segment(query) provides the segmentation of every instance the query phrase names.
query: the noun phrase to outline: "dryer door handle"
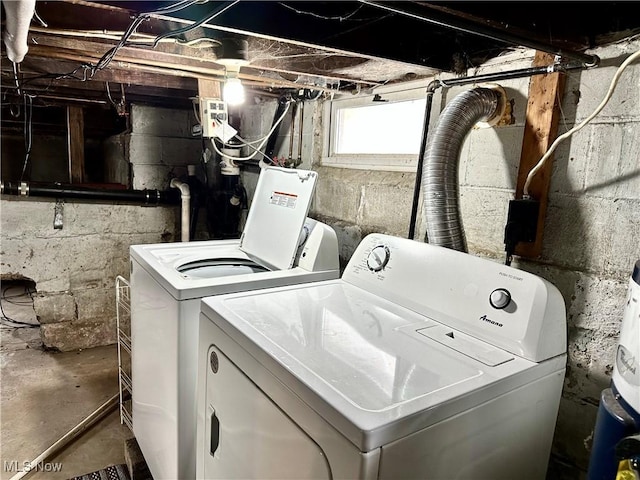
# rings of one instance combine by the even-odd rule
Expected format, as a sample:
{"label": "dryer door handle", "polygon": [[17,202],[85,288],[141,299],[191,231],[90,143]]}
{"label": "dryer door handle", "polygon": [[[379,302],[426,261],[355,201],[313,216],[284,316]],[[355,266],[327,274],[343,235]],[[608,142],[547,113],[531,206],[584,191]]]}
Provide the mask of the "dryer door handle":
{"label": "dryer door handle", "polygon": [[211,415],[210,424],[210,454],[213,456],[219,446],[219,442],[220,424],[215,412],[214,410]]}

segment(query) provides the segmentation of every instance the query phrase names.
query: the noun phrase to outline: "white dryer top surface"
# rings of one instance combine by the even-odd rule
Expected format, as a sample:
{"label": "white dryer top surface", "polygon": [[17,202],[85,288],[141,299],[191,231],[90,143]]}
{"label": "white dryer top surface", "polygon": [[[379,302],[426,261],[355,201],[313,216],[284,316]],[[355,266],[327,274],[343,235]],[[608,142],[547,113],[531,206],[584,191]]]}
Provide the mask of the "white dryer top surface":
{"label": "white dryer top surface", "polygon": [[340,280],[206,298],[202,302],[202,312],[295,393],[363,451],[367,451],[437,422],[542,376],[564,368],[564,356],[538,364],[524,359],[457,331],[436,321]]}

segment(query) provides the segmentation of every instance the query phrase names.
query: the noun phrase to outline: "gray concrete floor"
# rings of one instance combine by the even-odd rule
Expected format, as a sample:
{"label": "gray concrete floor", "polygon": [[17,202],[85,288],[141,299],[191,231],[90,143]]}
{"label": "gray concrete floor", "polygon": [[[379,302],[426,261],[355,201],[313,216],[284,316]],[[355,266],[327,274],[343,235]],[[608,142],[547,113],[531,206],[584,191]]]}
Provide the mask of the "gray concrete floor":
{"label": "gray concrete floor", "polygon": [[[115,345],[65,353],[43,351],[39,337],[39,328],[9,328],[4,320],[0,332],[0,480],[10,479],[15,473],[16,463],[21,469],[24,462],[33,460],[102,404],[118,392],[118,373],[117,350]],[[47,461],[50,469],[58,462],[62,468],[57,472],[34,472],[26,478],[37,480],[62,480],[99,470],[107,466],[124,463],[124,441],[133,436],[128,428],[120,424],[120,412],[116,409]],[[16,319],[20,318],[15,310],[9,314],[6,307],[3,315]]]}

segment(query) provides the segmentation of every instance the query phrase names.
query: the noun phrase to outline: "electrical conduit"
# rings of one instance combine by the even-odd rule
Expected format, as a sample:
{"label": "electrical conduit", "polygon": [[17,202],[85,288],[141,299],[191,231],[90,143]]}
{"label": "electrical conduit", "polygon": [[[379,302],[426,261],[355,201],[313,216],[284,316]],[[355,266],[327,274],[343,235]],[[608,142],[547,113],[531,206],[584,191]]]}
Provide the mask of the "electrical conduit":
{"label": "electrical conduit", "polygon": [[190,238],[190,190],[188,184],[177,179],[173,178],[170,183],[170,188],[179,188],[181,195],[181,242],[188,242]]}
{"label": "electrical conduit", "polygon": [[499,91],[487,88],[476,88],[459,94],[449,103],[442,113],[433,135],[429,141],[426,152],[422,182],[424,187],[423,208],[425,212],[427,226],[426,241],[432,244],[467,252],[466,240],[460,214],[458,192],[458,173],[460,149],[467,134],[476,123],[489,120],[499,114],[504,99]]}

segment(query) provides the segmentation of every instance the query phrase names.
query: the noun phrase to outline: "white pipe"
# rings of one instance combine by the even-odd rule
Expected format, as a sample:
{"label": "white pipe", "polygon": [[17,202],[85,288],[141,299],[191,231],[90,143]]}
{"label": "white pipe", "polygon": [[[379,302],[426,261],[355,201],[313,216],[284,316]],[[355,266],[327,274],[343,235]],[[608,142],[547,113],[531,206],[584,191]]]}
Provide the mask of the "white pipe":
{"label": "white pipe", "polygon": [[170,187],[179,189],[181,193],[181,204],[182,208],[181,215],[181,242],[188,242],[190,237],[190,192],[189,185],[175,178],[173,178],[170,183]]}
{"label": "white pipe", "polygon": [[41,466],[40,464],[59,451],[69,443],[75,439],[97,422],[103,418],[117,407],[119,403],[119,394],[116,394],[109,399],[62,437],[33,460],[19,472],[9,480],[19,480],[37,471]]}
{"label": "white pipe", "polygon": [[7,56],[10,61],[14,63],[21,63],[28,51],[27,37],[31,20],[34,15],[36,0],[2,0],[6,15],[6,26],[3,38],[6,46]]}

